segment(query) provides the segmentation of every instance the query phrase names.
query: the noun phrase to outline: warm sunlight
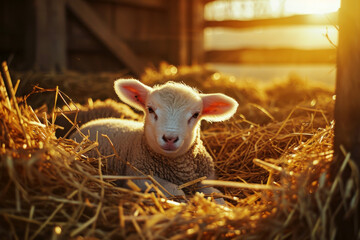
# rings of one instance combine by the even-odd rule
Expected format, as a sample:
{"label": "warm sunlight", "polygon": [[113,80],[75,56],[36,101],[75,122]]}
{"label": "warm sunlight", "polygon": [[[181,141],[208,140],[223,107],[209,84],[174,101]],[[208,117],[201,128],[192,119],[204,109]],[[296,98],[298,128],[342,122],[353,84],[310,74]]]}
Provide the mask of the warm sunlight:
{"label": "warm sunlight", "polygon": [[298,14],[321,14],[338,11],[340,4],[340,0],[270,0],[264,1],[242,0],[218,0],[220,1],[215,1],[208,4],[205,9],[205,15],[206,19],[211,20],[238,19],[246,19],[263,18],[280,17]]}
{"label": "warm sunlight", "polygon": [[[334,12],[338,10],[340,6],[340,0],[304,0],[298,1],[300,0],[286,0],[284,9],[285,8],[287,13],[304,14],[323,14],[325,13]],[[271,0],[271,2],[279,2],[279,0]]]}
{"label": "warm sunlight", "polygon": [[[314,51],[322,48],[328,58],[334,59],[334,53],[329,54],[337,43],[338,31],[336,27],[336,21],[326,14],[338,11],[340,4],[340,0],[260,0],[256,1],[252,0],[218,0],[207,4],[205,8],[205,16],[206,20],[213,21],[234,20],[247,21],[262,19],[272,19],[288,17],[299,15],[312,15],[306,19],[310,21],[324,22],[324,25],[307,25],[305,21],[303,25],[281,25],[271,26],[259,25],[255,28],[213,28],[207,27],[204,32],[204,45],[206,50],[211,50],[229,51],[233,49],[279,49],[283,48],[292,49],[300,49],[304,51]],[[243,50],[240,58],[243,59],[241,67],[237,64],[232,65],[216,64],[217,69],[238,76],[242,76],[266,79],[271,79],[281,76],[285,76],[291,71],[295,71],[301,76],[333,84],[335,80],[335,74],[333,62],[317,66],[316,69],[313,65],[279,66],[262,66],[262,71],[257,71],[258,66],[254,68],[245,63],[246,54]],[[264,59],[264,55],[254,57],[255,60]],[[299,56],[298,52],[295,56]],[[317,52],[316,56],[320,56]]]}
{"label": "warm sunlight", "polygon": [[26,0],[0,0],[0,240],[5,239],[194,239],[360,239],[360,43],[360,0]]}

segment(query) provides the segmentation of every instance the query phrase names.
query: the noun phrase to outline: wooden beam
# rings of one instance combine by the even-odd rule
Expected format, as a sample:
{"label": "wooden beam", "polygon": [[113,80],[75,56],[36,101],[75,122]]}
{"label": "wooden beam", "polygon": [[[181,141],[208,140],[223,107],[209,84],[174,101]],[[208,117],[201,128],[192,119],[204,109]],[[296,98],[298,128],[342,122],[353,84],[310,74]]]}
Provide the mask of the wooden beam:
{"label": "wooden beam", "polygon": [[90,1],[97,2],[108,2],[118,4],[122,4],[137,7],[147,8],[164,9],[166,6],[165,0],[92,0]]}
{"label": "wooden beam", "polygon": [[50,71],[63,72],[66,68],[66,41],[65,4],[64,0],[35,0],[35,65],[35,69],[42,71]]}
{"label": "wooden beam", "polygon": [[67,0],[67,4],[70,9],[84,24],[114,55],[118,59],[126,64],[130,69],[132,71],[139,76],[141,75],[145,68],[145,64],[139,59],[137,57],[131,49],[122,40],[118,39],[111,29],[105,24],[103,22],[92,8],[83,0]]}
{"label": "wooden beam", "polygon": [[190,14],[188,30],[189,42],[190,59],[189,60],[190,64],[193,65],[202,64],[204,61],[204,5],[203,0],[189,0],[189,10]]}
{"label": "wooden beam", "polygon": [[247,49],[225,50],[212,50],[205,53],[205,62],[221,63],[242,64],[309,64],[336,63],[336,49],[316,49],[312,50],[294,49],[284,49]]}
{"label": "wooden beam", "polygon": [[51,65],[50,52],[51,54],[50,43],[48,36],[48,29],[47,25],[48,21],[47,0],[35,0],[35,47],[35,59],[34,68],[37,70],[46,71],[50,71],[52,67]]}
{"label": "wooden beam", "polygon": [[180,65],[188,65],[188,58],[189,54],[188,51],[187,20],[187,0],[173,0],[168,2],[168,20],[169,18],[168,26],[168,30],[169,34],[168,41],[169,51],[168,60],[171,64]]}
{"label": "wooden beam", "polygon": [[216,28],[216,27],[233,28],[253,28],[257,27],[278,26],[304,25],[336,25],[338,20],[338,12],[333,12],[333,13],[317,15],[316,14],[300,15],[278,18],[263,19],[243,21],[241,20],[235,20],[213,21],[205,21],[205,27]]}
{"label": "wooden beam", "polygon": [[67,56],[66,52],[66,42],[67,38],[66,33],[66,21],[65,16],[66,18],[65,7],[65,0],[49,0],[49,37],[51,44],[51,48],[52,48],[51,52],[52,60],[53,68],[54,66],[56,72],[64,72],[66,69]]}
{"label": "wooden beam", "polygon": [[[341,145],[349,153],[356,166],[352,166],[351,169],[359,171],[360,167],[360,99],[359,95],[360,91],[360,17],[360,5],[358,0],[342,0],[341,5],[339,19],[339,36],[338,47],[336,91],[335,114],[335,133],[334,148],[335,152],[332,170],[332,178],[334,179],[339,168],[344,160],[344,156],[340,149]],[[358,178],[352,181],[354,189],[346,200],[343,194],[343,198],[334,200],[332,208],[334,212],[338,212],[337,216],[332,216],[336,222],[336,239],[355,239],[359,237],[360,221],[359,223],[360,209],[359,203],[354,201],[350,203],[350,199],[354,199],[359,190],[359,175],[356,172],[353,177],[349,165],[342,176],[341,183],[348,188],[349,185],[347,181],[352,177]],[[340,207],[344,202],[348,202],[348,206],[354,205],[356,208],[351,210],[344,206]]]}
{"label": "wooden beam", "polygon": [[203,0],[201,1],[205,4],[209,4],[208,3],[216,1],[217,0]]}
{"label": "wooden beam", "polygon": [[335,129],[335,149],[341,157],[339,150],[340,145],[343,145],[346,150],[350,152],[353,160],[355,160],[360,167],[360,99],[359,95],[360,91],[360,23],[360,6],[356,0],[344,0],[342,3],[342,7],[340,19],[337,67],[336,96],[335,111],[335,118],[336,122]]}

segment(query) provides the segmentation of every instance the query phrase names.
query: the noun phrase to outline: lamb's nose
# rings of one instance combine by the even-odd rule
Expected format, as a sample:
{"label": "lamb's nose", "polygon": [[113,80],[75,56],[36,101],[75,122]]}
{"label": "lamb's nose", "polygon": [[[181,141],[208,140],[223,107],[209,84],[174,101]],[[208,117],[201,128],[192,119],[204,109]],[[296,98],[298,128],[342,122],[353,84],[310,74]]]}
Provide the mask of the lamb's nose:
{"label": "lamb's nose", "polygon": [[175,137],[171,136],[167,136],[163,135],[162,139],[167,143],[175,143],[179,140],[178,136]]}

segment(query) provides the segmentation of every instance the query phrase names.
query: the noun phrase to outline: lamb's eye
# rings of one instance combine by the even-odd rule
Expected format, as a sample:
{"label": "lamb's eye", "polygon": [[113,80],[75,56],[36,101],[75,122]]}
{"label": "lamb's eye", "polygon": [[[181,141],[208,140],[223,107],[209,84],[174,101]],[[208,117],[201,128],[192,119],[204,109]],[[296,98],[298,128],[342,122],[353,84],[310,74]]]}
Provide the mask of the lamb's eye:
{"label": "lamb's eye", "polygon": [[148,111],[150,114],[154,113],[154,111],[152,107],[148,107]]}
{"label": "lamb's eye", "polygon": [[191,118],[188,119],[188,124],[190,124],[192,122],[194,122],[191,120],[196,119],[199,117],[200,113],[199,112],[195,112],[191,117]]}
{"label": "lamb's eye", "polygon": [[158,118],[158,117],[153,108],[151,107],[147,107],[149,114],[153,115],[154,119],[157,120]]}
{"label": "lamb's eye", "polygon": [[199,112],[197,112],[193,114],[192,117],[192,118],[197,119],[199,116]]}

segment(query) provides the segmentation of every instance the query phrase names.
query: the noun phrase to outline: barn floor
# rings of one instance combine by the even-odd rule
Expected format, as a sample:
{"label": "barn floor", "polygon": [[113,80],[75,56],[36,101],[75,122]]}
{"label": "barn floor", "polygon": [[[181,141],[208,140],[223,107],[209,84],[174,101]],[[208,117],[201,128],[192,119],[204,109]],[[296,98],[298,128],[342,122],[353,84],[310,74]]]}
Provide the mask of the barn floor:
{"label": "barn floor", "polygon": [[[235,117],[223,123],[203,124],[202,138],[214,158],[219,181],[215,183],[223,192],[228,206],[217,205],[211,197],[201,195],[189,196],[182,204],[173,199],[165,199],[160,192],[153,194],[120,188],[112,184],[113,179],[107,179],[103,167],[107,157],[87,159],[82,154],[96,147],[96,143],[77,144],[69,140],[56,137],[52,111],[70,100],[64,97],[63,91],[76,102],[85,103],[88,97],[101,98],[111,91],[114,78],[122,77],[104,74],[96,77],[74,75],[67,83],[67,75],[58,77],[38,75],[25,79],[26,86],[31,82],[50,90],[39,89],[25,103],[23,98],[15,99],[1,87],[0,114],[2,120],[1,135],[0,190],[0,235],[8,239],[34,239],[38,238],[67,239],[114,239],[118,238],[141,239],[211,239],[215,238],[256,239],[329,239],[335,234],[337,213],[331,207],[340,195],[343,199],[338,208],[345,208],[349,214],[357,210],[357,203],[359,194],[357,185],[358,173],[349,157],[337,174],[334,182],[329,181],[329,170],[332,161],[334,92],[326,87],[313,85],[295,77],[279,82],[265,85],[238,81],[232,77],[195,67],[178,69],[170,65],[163,64],[159,70],[148,70],[142,78],[143,82],[150,85],[170,80],[185,82],[203,92],[222,92],[237,99],[240,106]],[[346,182],[340,181],[342,172],[347,165],[351,167],[352,175]],[[25,88],[22,81],[17,90],[17,96],[21,96]],[[59,92],[52,84],[60,85]],[[18,78],[27,74],[13,74]],[[43,103],[48,106],[39,108]],[[95,91],[100,95],[92,95]]]}

